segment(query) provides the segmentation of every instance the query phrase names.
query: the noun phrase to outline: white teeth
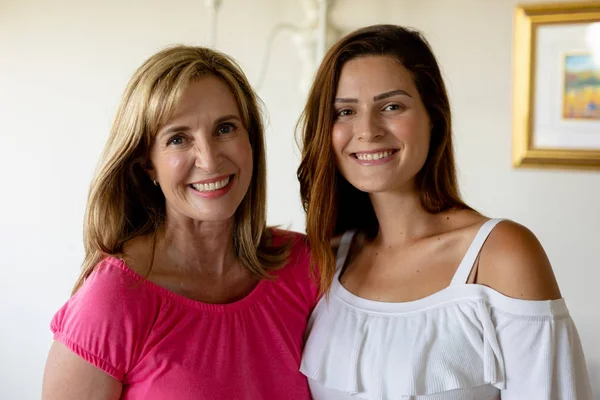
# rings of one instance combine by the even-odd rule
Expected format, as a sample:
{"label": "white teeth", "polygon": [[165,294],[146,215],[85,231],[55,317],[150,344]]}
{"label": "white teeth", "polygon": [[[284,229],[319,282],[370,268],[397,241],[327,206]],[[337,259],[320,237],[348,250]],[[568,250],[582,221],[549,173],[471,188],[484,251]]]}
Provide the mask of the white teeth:
{"label": "white teeth", "polygon": [[391,151],[383,151],[385,152],[375,153],[356,153],[356,157],[360,160],[366,161],[377,160],[378,160],[389,157],[393,152]]}
{"label": "white teeth", "polygon": [[230,176],[220,181],[210,183],[202,184],[192,184],[192,187],[196,190],[200,192],[204,192],[213,191],[226,187],[230,180]]}

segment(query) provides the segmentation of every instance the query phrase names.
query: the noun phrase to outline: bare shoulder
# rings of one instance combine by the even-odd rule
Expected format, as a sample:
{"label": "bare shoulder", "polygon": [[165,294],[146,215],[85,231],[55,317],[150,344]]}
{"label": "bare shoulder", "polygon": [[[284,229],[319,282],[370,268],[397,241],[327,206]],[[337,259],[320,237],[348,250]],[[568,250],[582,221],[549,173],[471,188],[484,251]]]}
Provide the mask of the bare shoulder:
{"label": "bare shoulder", "polygon": [[550,263],[544,249],[535,235],[527,228],[515,222],[506,220],[498,224],[491,233],[481,251],[479,261],[477,283],[488,286],[509,297],[530,300],[549,300],[561,298],[561,294]]}
{"label": "bare shoulder", "polygon": [[465,236],[465,238],[469,238],[473,232],[476,232],[479,226],[489,219],[481,214],[473,210],[467,209],[454,210],[454,209],[437,214],[438,222],[439,226],[444,233],[452,233]]}

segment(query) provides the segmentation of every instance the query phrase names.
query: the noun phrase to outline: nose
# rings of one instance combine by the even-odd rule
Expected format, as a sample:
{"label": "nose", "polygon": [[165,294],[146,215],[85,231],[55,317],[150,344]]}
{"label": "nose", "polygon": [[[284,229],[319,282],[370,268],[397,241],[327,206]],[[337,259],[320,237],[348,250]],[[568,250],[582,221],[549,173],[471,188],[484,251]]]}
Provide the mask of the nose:
{"label": "nose", "polygon": [[356,135],[358,140],[370,142],[376,140],[384,136],[385,132],[381,125],[378,122],[376,117],[370,114],[364,114],[358,118],[356,130]]}
{"label": "nose", "polygon": [[195,147],[196,158],[195,159],[195,166],[203,170],[207,173],[214,173],[219,171],[221,165],[222,159],[221,153],[218,145],[214,143],[209,141],[204,143],[197,144]]}

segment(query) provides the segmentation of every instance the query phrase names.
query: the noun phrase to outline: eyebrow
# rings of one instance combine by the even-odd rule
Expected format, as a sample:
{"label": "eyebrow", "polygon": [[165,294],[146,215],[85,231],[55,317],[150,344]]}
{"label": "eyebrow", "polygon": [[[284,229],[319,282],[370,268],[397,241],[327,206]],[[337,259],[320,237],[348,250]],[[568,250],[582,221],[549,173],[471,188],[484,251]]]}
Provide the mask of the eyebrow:
{"label": "eyebrow", "polygon": [[412,98],[412,96],[407,92],[401,89],[397,89],[399,90],[394,90],[389,92],[383,93],[373,97],[373,101],[377,101],[390,97],[398,95],[402,95],[407,96]]}
{"label": "eyebrow", "polygon": [[335,98],[334,103],[358,103],[358,101],[357,99],[349,98]]}
{"label": "eyebrow", "polygon": [[[373,97],[373,101],[378,101],[394,96],[398,95],[402,95],[407,96],[412,98],[412,97],[409,93],[404,90],[400,89],[399,89],[383,93],[375,96]],[[333,103],[358,103],[358,99],[352,98],[336,98]]]}
{"label": "eyebrow", "polygon": [[214,124],[216,125],[225,121],[233,119],[238,121],[241,122],[242,122],[239,116],[238,116],[234,114],[229,114],[216,119]]}
{"label": "eyebrow", "polygon": [[168,135],[175,132],[183,132],[189,130],[189,127],[184,125],[174,125],[172,126],[167,127],[169,128],[164,129],[159,132],[158,136],[161,137]]}

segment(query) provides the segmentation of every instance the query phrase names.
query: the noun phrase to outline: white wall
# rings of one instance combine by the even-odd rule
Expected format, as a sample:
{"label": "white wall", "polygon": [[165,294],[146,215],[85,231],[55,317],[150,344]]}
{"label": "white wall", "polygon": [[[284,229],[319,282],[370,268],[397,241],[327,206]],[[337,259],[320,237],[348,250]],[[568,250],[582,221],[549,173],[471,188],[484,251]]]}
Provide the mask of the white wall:
{"label": "white wall", "polygon": [[[0,4],[0,198],[0,272],[0,399],[39,399],[43,367],[51,336],[48,325],[53,314],[67,298],[82,259],[81,224],[89,181],[124,86],[136,67],[149,55],[171,43],[204,44],[207,18],[203,0],[106,0],[98,3],[73,0],[3,0]],[[335,20],[347,30],[370,23],[386,22],[409,25],[421,29],[428,37],[442,65],[454,108],[457,155],[464,195],[470,204],[488,215],[510,217],[530,227],[545,245],[581,336],[598,399],[600,394],[600,348],[594,341],[600,336],[599,290],[600,272],[597,251],[599,222],[600,172],[541,170],[514,170],[510,166],[511,138],[512,14],[517,0],[339,0],[334,13]],[[291,131],[305,99],[295,90],[301,68],[288,36],[284,34],[276,40],[265,87],[260,91],[269,111],[269,221],[303,231],[304,225],[295,175],[298,159]],[[238,59],[252,81],[256,81],[265,40],[271,27],[280,22],[299,22],[302,15],[299,0],[224,0],[218,33],[218,47]]]}

